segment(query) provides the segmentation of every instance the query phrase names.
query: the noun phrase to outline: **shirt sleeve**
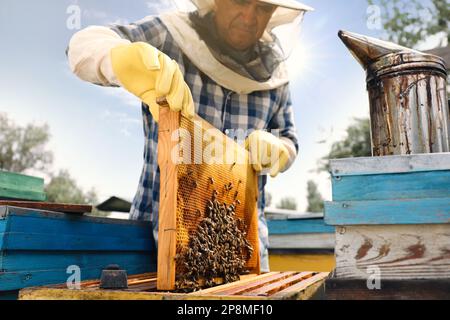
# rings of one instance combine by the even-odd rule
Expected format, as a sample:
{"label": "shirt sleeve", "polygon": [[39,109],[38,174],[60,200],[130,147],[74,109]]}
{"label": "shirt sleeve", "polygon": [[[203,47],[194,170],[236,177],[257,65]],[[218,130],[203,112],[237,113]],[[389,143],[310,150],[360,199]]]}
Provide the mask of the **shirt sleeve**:
{"label": "shirt sleeve", "polygon": [[289,152],[289,159],[288,163],[284,169],[283,172],[288,170],[294,162],[299,152],[299,145],[297,131],[294,119],[294,115],[289,84],[287,84],[281,88],[279,107],[277,111],[274,114],[268,126],[272,133],[279,137],[288,150]]}
{"label": "shirt sleeve", "polygon": [[114,74],[110,57],[110,50],[117,46],[141,41],[146,42],[159,49],[163,46],[168,32],[158,17],[147,17],[139,21],[126,25],[121,25],[115,24],[108,27],[100,26],[91,26],[74,34],[69,43],[67,50],[67,54],[71,71],[80,78],[85,81],[104,86],[121,86]]}

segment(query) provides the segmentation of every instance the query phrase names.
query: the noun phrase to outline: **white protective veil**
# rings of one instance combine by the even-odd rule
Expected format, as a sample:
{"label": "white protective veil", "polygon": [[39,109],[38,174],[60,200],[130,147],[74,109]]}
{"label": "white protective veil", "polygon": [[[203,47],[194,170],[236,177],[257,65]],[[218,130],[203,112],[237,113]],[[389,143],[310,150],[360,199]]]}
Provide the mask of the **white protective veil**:
{"label": "white protective veil", "polygon": [[[206,44],[200,37],[193,27],[189,17],[189,12],[198,11],[202,17],[215,9],[215,0],[174,0],[179,11],[163,14],[161,18],[176,42],[186,56],[203,72],[220,85],[239,94],[248,94],[255,91],[270,90],[281,86],[289,82],[288,74],[284,62],[280,63],[273,72],[271,78],[266,81],[257,81],[236,72],[218,61]],[[278,6],[269,22],[265,32],[260,41],[265,42],[272,42],[276,41],[278,46],[277,51],[282,54],[284,60],[288,58],[300,33],[300,28],[305,12],[314,10],[313,9],[294,0],[258,0]]]}

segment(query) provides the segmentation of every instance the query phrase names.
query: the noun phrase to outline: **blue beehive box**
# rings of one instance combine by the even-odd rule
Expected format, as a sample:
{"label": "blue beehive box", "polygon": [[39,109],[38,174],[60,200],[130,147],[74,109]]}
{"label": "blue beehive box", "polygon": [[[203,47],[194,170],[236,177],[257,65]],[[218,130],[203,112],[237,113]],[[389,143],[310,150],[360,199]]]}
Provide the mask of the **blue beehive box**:
{"label": "blue beehive box", "polygon": [[118,264],[130,274],[140,274],[156,271],[156,253],[155,244],[152,236],[150,223],[83,216],[4,206],[0,210],[0,298],[16,298],[19,290],[26,287],[65,283],[73,271],[67,270],[71,266],[79,267],[81,280],[99,279],[103,269],[110,264]]}
{"label": "blue beehive box", "polygon": [[450,153],[345,159],[331,161],[333,201],[325,204],[325,222],[336,227],[336,245],[335,249],[336,261],[335,277],[343,279],[366,279],[375,273],[384,279],[400,280],[407,279],[415,280],[426,279],[450,279]]}

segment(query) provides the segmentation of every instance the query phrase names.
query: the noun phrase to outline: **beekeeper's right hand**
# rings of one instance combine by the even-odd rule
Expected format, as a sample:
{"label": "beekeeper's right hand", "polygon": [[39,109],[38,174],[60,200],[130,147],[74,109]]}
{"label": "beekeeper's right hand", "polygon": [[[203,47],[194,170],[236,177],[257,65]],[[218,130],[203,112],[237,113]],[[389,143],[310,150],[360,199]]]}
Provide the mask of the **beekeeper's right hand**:
{"label": "beekeeper's right hand", "polygon": [[155,102],[157,98],[165,97],[171,109],[176,112],[181,111],[185,117],[190,118],[194,117],[194,106],[192,96],[189,88],[185,81],[177,63],[166,55],[154,47],[144,42],[136,42],[115,47],[110,52],[113,71],[121,85],[127,90],[139,98],[150,107],[150,111],[155,121],[159,122],[159,110],[160,106]]}

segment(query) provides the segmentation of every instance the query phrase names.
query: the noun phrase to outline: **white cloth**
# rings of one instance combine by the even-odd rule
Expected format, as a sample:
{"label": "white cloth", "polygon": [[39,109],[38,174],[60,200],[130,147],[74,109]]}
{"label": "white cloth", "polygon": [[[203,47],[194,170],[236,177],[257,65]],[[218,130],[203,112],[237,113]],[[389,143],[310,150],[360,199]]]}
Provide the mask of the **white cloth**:
{"label": "white cloth", "polygon": [[129,40],[123,39],[115,32],[107,27],[97,26],[91,26],[74,34],[69,43],[68,58],[70,68],[73,73],[83,80],[89,82],[105,86],[120,86],[120,85],[114,74],[111,61],[110,54],[111,49],[119,45],[132,43]]}
{"label": "white cloth", "polygon": [[187,13],[172,13],[160,15],[161,19],[178,45],[186,56],[190,59],[193,64],[217,83],[222,86],[239,94],[248,94],[252,92],[269,90],[277,88],[289,82],[288,72],[284,63],[281,63],[268,81],[260,82],[247,78],[235,72],[227,67],[217,60],[192,26]]}

